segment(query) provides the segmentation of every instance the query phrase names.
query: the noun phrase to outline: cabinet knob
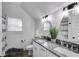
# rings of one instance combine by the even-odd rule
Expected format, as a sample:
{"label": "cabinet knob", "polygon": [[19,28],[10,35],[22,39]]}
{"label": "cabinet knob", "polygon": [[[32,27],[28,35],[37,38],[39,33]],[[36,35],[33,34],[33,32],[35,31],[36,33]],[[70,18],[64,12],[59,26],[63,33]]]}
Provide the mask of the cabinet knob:
{"label": "cabinet knob", "polygon": [[35,50],[37,49],[35,48],[34,48]]}
{"label": "cabinet knob", "polygon": [[71,24],[70,22],[69,24]]}
{"label": "cabinet knob", "polygon": [[41,48],[42,51],[46,51],[45,50]]}
{"label": "cabinet knob", "polygon": [[71,37],[74,39],[75,39],[75,37]]}

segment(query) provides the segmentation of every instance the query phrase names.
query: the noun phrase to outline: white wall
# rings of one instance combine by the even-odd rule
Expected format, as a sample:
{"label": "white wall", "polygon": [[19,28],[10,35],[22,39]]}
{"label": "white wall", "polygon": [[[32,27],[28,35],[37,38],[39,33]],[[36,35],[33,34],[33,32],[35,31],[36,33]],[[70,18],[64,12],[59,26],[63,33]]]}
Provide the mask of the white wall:
{"label": "white wall", "polygon": [[[60,31],[60,23],[62,19],[63,15],[63,13],[62,9],[60,9],[50,14],[52,21],[53,24],[51,25],[57,27]],[[43,19],[40,19],[40,20],[37,26],[36,25],[37,28],[35,29],[38,29],[40,34],[38,35],[43,35],[47,36],[48,35],[48,31],[44,31],[44,29],[40,27],[44,25],[41,25],[41,20]]]}
{"label": "white wall", "polygon": [[[63,10],[61,8],[59,9],[54,12],[50,14],[48,14],[52,16],[51,20],[52,19],[53,26],[57,27],[57,28],[59,31],[58,37],[57,38],[62,40],[63,38],[60,31],[60,23],[63,17]],[[48,31],[44,31],[41,27],[41,18],[38,24],[39,24],[37,27],[38,31],[39,29],[40,34],[38,35],[43,35],[48,36],[49,32],[48,34]]]}
{"label": "white wall", "polygon": [[[52,13],[53,23],[54,21],[54,26],[55,26],[59,29],[59,33],[57,39],[68,41],[70,40],[68,40],[63,38],[62,33],[60,30],[60,23],[63,17],[63,10],[61,9],[57,10],[56,12]],[[77,40],[76,44],[78,42]],[[79,3],[78,2],[78,4],[79,4]]]}
{"label": "white wall", "polygon": [[52,16],[53,20],[52,18],[53,22],[53,26],[57,27],[58,31],[59,30],[58,34],[57,39],[63,40],[63,38],[62,34],[60,30],[60,24],[63,17],[63,10],[61,9],[57,10],[56,12],[52,13]]}
{"label": "white wall", "polygon": [[2,47],[2,3],[0,1],[0,55],[1,57]]}
{"label": "white wall", "polygon": [[57,26],[55,27],[59,28],[60,23],[62,19],[62,17],[63,11],[61,10],[59,10],[57,11],[52,14],[52,19],[53,17],[52,21],[53,19],[53,26]]}
{"label": "white wall", "polygon": [[[21,32],[7,32],[7,40],[8,48],[14,48],[12,47],[17,48],[21,48],[25,46],[26,45],[30,44],[32,40],[33,36],[34,38],[34,34],[35,26],[34,19],[31,18],[21,7],[13,4],[9,4],[7,3],[3,5],[3,15],[6,14],[8,18],[9,17],[21,18],[23,22],[23,31]],[[23,43],[21,43],[21,40],[25,40],[25,42]],[[6,12],[5,13],[5,11],[6,11]]]}

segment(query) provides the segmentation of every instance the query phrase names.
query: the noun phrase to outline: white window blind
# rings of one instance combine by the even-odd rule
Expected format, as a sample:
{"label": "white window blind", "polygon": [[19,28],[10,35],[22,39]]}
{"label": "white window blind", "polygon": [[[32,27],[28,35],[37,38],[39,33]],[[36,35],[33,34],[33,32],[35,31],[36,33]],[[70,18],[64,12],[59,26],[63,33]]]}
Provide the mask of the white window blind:
{"label": "white window blind", "polygon": [[18,18],[14,18],[8,17],[8,31],[22,31],[22,20]]}

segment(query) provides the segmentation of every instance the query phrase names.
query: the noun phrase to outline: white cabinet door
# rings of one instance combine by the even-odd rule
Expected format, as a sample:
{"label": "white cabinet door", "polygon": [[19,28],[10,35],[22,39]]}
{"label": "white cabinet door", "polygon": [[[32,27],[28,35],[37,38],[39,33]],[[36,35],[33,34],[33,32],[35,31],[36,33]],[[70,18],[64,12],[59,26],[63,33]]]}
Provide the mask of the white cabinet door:
{"label": "white cabinet door", "polygon": [[50,57],[58,57],[56,55],[51,52],[47,50],[46,53],[48,54],[45,56]]}
{"label": "white cabinet door", "polygon": [[68,24],[68,39],[71,43],[72,39],[72,24],[71,26],[72,22],[72,19],[69,15]]}
{"label": "white cabinet door", "polygon": [[74,42],[74,38],[72,37],[75,37],[75,27],[76,29],[75,23],[76,19],[74,19],[74,16],[76,15],[70,14],[69,21],[70,19],[69,29],[70,27],[69,32],[69,36],[70,34],[69,38],[70,42]]}
{"label": "white cabinet door", "polygon": [[78,43],[79,45],[79,15],[70,14],[70,18],[69,16],[70,20],[69,18],[71,24],[69,24],[69,32],[68,30],[69,36],[69,40],[74,43]]}
{"label": "white cabinet door", "polygon": [[36,44],[33,40],[33,57],[36,57],[37,55],[37,49]]}
{"label": "white cabinet door", "polygon": [[46,57],[46,49],[44,47],[40,46],[40,57]]}
{"label": "white cabinet door", "polygon": [[72,36],[73,42],[74,43],[75,43],[79,44],[79,15],[74,15],[76,16],[72,16],[72,26],[73,32],[72,30],[73,34],[72,32],[73,36],[72,34],[73,38]]}
{"label": "white cabinet door", "polygon": [[39,57],[40,55],[40,45],[33,41],[33,56],[35,57]]}
{"label": "white cabinet door", "polygon": [[33,57],[37,56],[36,55],[36,51],[35,42],[33,40]]}
{"label": "white cabinet door", "polygon": [[37,43],[33,41],[33,57],[58,57],[52,53]]}

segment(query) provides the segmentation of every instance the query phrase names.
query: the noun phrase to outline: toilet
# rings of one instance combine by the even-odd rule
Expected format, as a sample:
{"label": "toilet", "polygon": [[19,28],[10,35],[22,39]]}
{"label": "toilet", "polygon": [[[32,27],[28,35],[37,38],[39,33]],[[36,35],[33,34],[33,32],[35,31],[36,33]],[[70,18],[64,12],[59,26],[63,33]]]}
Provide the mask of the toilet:
{"label": "toilet", "polygon": [[26,45],[26,50],[28,50],[28,54],[29,56],[33,54],[33,45],[28,45],[27,47]]}

